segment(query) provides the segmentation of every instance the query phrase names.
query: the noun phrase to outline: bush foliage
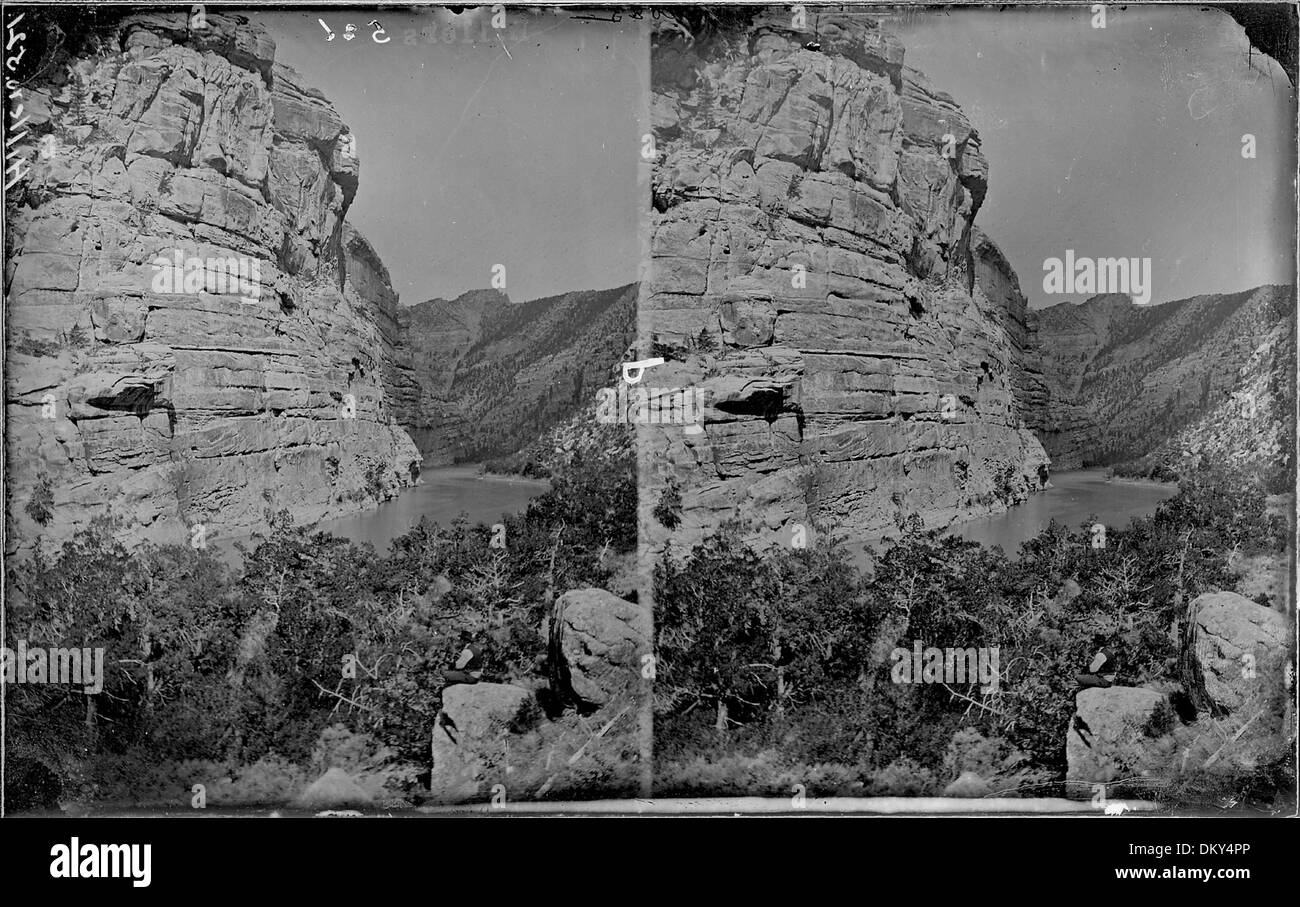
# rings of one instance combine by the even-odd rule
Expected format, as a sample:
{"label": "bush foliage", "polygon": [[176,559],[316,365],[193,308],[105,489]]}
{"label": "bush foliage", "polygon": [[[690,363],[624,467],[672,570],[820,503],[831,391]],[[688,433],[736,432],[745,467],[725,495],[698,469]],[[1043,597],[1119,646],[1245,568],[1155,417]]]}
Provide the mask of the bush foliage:
{"label": "bush foliage", "polygon": [[[551,490],[533,499],[525,512],[504,519],[507,549],[493,548],[491,528],[459,519],[447,527],[423,522],[395,541],[387,554],[297,525],[282,511],[234,568],[207,550],[147,544],[130,551],[118,541],[119,527],[102,518],[51,553],[8,564],[6,645],[105,648],[103,692],[91,697],[68,685],[19,684],[8,688],[8,736],[14,756],[39,760],[62,775],[66,790],[84,787],[129,802],[145,802],[170,785],[148,766],[204,765],[222,777],[261,777],[250,767],[289,764],[310,770],[330,734],[356,733],[390,750],[392,757],[426,764],[429,734],[441,705],[442,674],[453,666],[464,630],[481,640],[486,678],[535,686],[544,681],[546,640],[541,634],[550,601],[572,588],[605,585],[617,557],[635,548],[636,487],[631,459],[589,456],[556,473]],[[269,782],[231,796],[241,803],[277,787]],[[298,774],[279,772],[283,788],[301,780]]]}
{"label": "bush foliage", "polygon": [[[744,542],[744,527],[731,525],[655,569],[655,759],[658,794],[788,794],[795,783],[812,795],[935,795],[966,770],[976,772],[1000,795],[1050,793],[1063,774],[1065,730],[1073,708],[1074,679],[1101,644],[1115,652],[1123,685],[1178,685],[1180,646],[1172,629],[1188,601],[1203,592],[1237,587],[1229,556],[1278,550],[1286,545],[1284,520],[1269,513],[1262,490],[1220,473],[1196,473],[1150,516],[1108,531],[1105,548],[1093,548],[1090,519],[1075,529],[1054,524],[1023,546],[1018,558],[919,528],[917,521],[864,573],[843,543],[820,531],[814,547],[757,549]],[[195,772],[211,779],[216,803],[275,802],[311,779],[327,764],[368,765],[424,762],[444,683],[467,629],[483,643],[486,678],[541,688],[547,680],[545,621],[553,598],[572,588],[609,585],[618,559],[635,549],[636,483],[630,458],[584,451],[556,469],[551,490],[505,521],[507,550],[492,547],[489,526],[420,524],[395,541],[387,554],[294,524],[284,512],[233,569],[206,550],[148,545],[129,551],[117,541],[118,527],[103,518],[50,554],[8,565],[7,645],[105,647],[104,691],[89,698],[70,686],[15,684],[8,693],[10,755],[44,763],[87,798],[138,803],[184,802]],[[999,647],[999,686],[893,683],[891,651],[925,647]],[[519,757],[569,731],[557,724],[519,738]],[[1250,782],[1266,788],[1278,773],[1271,768]],[[551,794],[578,796],[569,778]]]}
{"label": "bush foliage", "polygon": [[[1064,774],[1066,731],[1077,687],[1075,679],[1103,644],[1116,653],[1123,685],[1179,684],[1179,639],[1171,632],[1188,601],[1203,592],[1236,589],[1230,553],[1282,550],[1286,536],[1283,520],[1267,513],[1262,489],[1221,473],[1199,473],[1184,479],[1178,494],[1147,517],[1108,531],[1105,547],[1093,547],[1089,520],[1074,529],[1054,523],[1023,546],[1018,558],[912,525],[900,541],[879,557],[869,578],[856,571],[846,548],[835,541],[802,551],[777,546],[760,551],[743,544],[741,527],[732,526],[656,570],[656,766],[663,784],[682,791],[695,790],[693,763],[764,758],[770,750],[806,767],[829,763],[857,767],[864,785],[906,757],[920,766],[920,788],[932,791],[971,769],[1003,790],[1030,789]],[[891,681],[894,647],[910,651],[917,640],[925,647],[998,647],[1000,680],[997,691],[983,692],[980,684],[902,684]]]}

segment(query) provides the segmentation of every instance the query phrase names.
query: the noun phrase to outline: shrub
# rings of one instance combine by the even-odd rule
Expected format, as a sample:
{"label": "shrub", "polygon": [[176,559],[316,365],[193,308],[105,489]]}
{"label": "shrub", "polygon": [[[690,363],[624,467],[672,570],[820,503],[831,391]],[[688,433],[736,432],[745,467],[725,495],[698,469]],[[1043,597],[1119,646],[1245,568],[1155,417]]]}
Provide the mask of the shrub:
{"label": "shrub", "polygon": [[59,353],[60,346],[57,342],[42,340],[35,338],[28,334],[24,334],[15,341],[14,348],[16,352],[35,357],[55,356]]}
{"label": "shrub", "polygon": [[670,482],[662,494],[659,501],[654,510],[654,516],[662,525],[671,530],[676,528],[681,522],[682,501],[679,489],[675,482]]}
{"label": "shrub", "polygon": [[[17,685],[9,691],[9,737],[17,752],[57,769],[70,789],[82,783],[122,802],[185,804],[197,773],[228,779],[209,787],[209,802],[283,802],[323,764],[347,764],[389,791],[411,782],[411,765],[427,761],[428,733],[441,706],[443,676],[458,655],[456,634],[465,628],[479,635],[489,677],[530,685],[546,678],[546,641],[538,630],[555,595],[608,580],[610,555],[634,550],[636,493],[632,462],[623,456],[593,453],[558,466],[553,489],[525,512],[506,519],[510,556],[490,547],[491,529],[459,520],[448,526],[419,525],[397,540],[386,557],[336,537],[295,525],[284,510],[269,517],[269,532],[243,547],[241,565],[230,570],[206,550],[146,544],[130,552],[117,540],[119,529],[110,518],[98,519],[54,552],[7,563],[7,643],[104,647],[111,670],[87,720],[86,699],[51,685]],[[534,709],[516,720],[514,730],[526,735],[539,719]],[[172,765],[205,763],[173,777]],[[368,481],[382,474],[371,466]]]}
{"label": "shrub", "polygon": [[54,498],[52,485],[48,476],[42,472],[38,477],[31,496],[24,508],[28,516],[42,526],[48,525],[53,517]]}
{"label": "shrub", "polygon": [[974,728],[967,727],[960,730],[952,737],[943,761],[943,778],[948,781],[954,780],[966,771],[972,771],[987,780],[995,774],[1002,764],[1005,745],[1000,739],[989,739]]}
{"label": "shrub", "polygon": [[[949,782],[964,770],[976,771],[1003,793],[1042,788],[1065,772],[1064,741],[1076,690],[1074,677],[1103,643],[1116,651],[1124,685],[1180,684],[1180,644],[1169,632],[1189,601],[1203,592],[1237,588],[1238,578],[1228,567],[1228,552],[1280,550],[1286,537],[1281,521],[1268,513],[1261,487],[1210,469],[1185,475],[1178,493],[1149,516],[1108,532],[1106,548],[1092,548],[1088,521],[1073,529],[1054,523],[1023,546],[1018,559],[925,529],[912,516],[900,520],[901,538],[876,560],[871,578],[861,577],[832,544],[802,551],[752,549],[740,527],[725,527],[683,557],[666,561],[656,570],[656,754],[678,759],[691,752],[709,752],[714,761],[756,746],[776,746],[792,758],[885,771],[898,764],[931,772],[919,786]],[[890,676],[890,650],[917,642],[936,647],[998,647],[999,689],[983,691],[980,684],[898,684]],[[1175,721],[1163,714],[1151,729],[1157,736]],[[1057,595],[1069,580],[1078,585],[1078,595]]]}
{"label": "shrub", "polygon": [[386,487],[384,473],[386,468],[382,462],[376,461],[366,465],[363,472],[363,487],[366,494],[376,501],[384,501],[386,494]]}
{"label": "shrub", "polygon": [[940,789],[933,772],[909,757],[900,757],[884,768],[870,773],[865,780],[865,792],[867,796],[927,796],[936,795]]}

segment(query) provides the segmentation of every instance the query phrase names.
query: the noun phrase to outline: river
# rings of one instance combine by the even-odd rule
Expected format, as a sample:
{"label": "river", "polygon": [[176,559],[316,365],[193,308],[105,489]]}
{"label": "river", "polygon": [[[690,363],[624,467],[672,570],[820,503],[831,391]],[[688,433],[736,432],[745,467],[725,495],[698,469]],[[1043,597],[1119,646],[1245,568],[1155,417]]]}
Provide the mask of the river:
{"label": "river", "polygon": [[[379,554],[386,554],[392,541],[412,528],[425,516],[433,523],[448,525],[463,512],[467,513],[470,523],[497,523],[505,515],[525,510],[530,499],[549,490],[549,481],[492,475],[480,476],[478,465],[427,468],[421,473],[422,484],[404,490],[399,496],[372,509],[315,524],[314,531],[328,532],[360,544],[369,542]],[[250,542],[249,537],[241,536],[213,543],[224,560],[232,563],[237,556],[233,547],[235,541]]]}
{"label": "river", "polygon": [[1000,546],[1007,555],[1016,556],[1022,543],[1037,535],[1054,519],[1060,524],[1073,528],[1093,517],[1107,527],[1125,528],[1132,518],[1151,514],[1159,503],[1177,494],[1177,484],[1117,479],[1108,480],[1104,470],[1073,470],[1051,474],[1051,487],[1033,495],[1024,503],[1014,506],[1004,513],[982,517],[963,523],[949,530],[950,534],[991,547]]}
{"label": "river", "polygon": [[467,513],[470,523],[498,523],[503,516],[525,510],[530,499],[549,489],[548,481],[510,476],[479,475],[479,466],[469,465],[433,468],[422,472],[422,483],[374,509],[319,523],[317,529],[360,543],[370,542],[379,553],[385,553],[393,540],[411,529],[425,516],[433,523],[448,525],[463,512]]}
{"label": "river", "polygon": [[[422,483],[372,510],[318,523],[315,528],[360,543],[370,542],[380,554],[386,553],[391,541],[413,527],[426,515],[433,523],[448,525],[462,512],[466,512],[471,523],[497,523],[503,515],[523,511],[531,498],[548,490],[548,481],[500,476],[480,476],[477,465],[432,468],[422,472]],[[950,534],[988,546],[1001,546],[1006,553],[1015,557],[1021,544],[1045,529],[1051,520],[1073,528],[1093,516],[1109,527],[1125,527],[1133,517],[1151,514],[1159,503],[1177,493],[1176,485],[1143,481],[1107,480],[1104,470],[1075,470],[1052,474],[1050,487],[1002,513],[978,518],[950,528]],[[219,546],[233,555],[233,539],[227,539]]]}

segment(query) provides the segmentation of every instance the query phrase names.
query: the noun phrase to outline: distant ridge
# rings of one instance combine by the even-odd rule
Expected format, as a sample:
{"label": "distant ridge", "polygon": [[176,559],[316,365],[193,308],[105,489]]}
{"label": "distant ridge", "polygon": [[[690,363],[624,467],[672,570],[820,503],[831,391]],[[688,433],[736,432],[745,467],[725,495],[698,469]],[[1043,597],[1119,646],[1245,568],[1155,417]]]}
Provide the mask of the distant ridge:
{"label": "distant ridge", "polygon": [[1203,295],[1156,305],[1137,306],[1123,295],[1097,296],[1077,305],[1065,303],[1036,311],[1043,375],[1050,392],[1048,415],[1040,434],[1056,470],[1084,466],[1124,466],[1128,470],[1173,475],[1192,455],[1223,459],[1226,465],[1243,466],[1259,458],[1247,455],[1248,437],[1256,436],[1256,447],[1267,448],[1290,422],[1291,409],[1279,396],[1294,394],[1294,340],[1295,288],[1288,285],[1269,285],[1236,293]]}
{"label": "distant ridge", "polygon": [[425,466],[503,457],[521,449],[589,403],[633,340],[637,284],[607,289],[568,292],[516,304],[498,290],[472,290],[452,300],[433,299],[403,309],[399,314],[404,348],[416,391],[413,402],[401,419],[425,457]]}

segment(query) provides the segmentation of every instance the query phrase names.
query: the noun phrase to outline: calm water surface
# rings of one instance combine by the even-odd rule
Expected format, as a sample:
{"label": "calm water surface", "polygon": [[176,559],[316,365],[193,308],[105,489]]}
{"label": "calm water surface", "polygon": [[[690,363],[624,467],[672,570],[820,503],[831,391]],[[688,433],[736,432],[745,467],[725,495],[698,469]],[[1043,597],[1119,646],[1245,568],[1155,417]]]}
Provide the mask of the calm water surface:
{"label": "calm water surface", "polygon": [[434,468],[422,472],[422,484],[406,490],[398,497],[372,510],[317,524],[317,529],[360,543],[370,542],[380,554],[386,552],[391,541],[411,529],[425,516],[433,523],[448,525],[463,512],[467,512],[470,524],[499,522],[504,516],[525,510],[530,499],[547,491],[550,483],[542,480],[492,476],[479,477],[477,465]]}
{"label": "calm water surface", "polygon": [[[478,476],[478,466],[468,465],[428,469],[422,474],[423,483],[373,510],[319,523],[315,528],[361,543],[370,542],[379,553],[385,553],[392,540],[411,529],[426,515],[432,522],[448,525],[463,511],[472,523],[497,523],[503,516],[525,510],[530,499],[548,490],[549,483],[543,480]],[[1177,494],[1177,485],[1107,479],[1103,470],[1077,470],[1054,473],[1051,479],[1052,486],[1002,514],[981,517],[951,528],[950,534],[991,547],[1000,546],[1007,554],[1016,555],[1021,544],[1041,532],[1053,520],[1073,528],[1093,516],[1107,526],[1124,527],[1135,517],[1148,515],[1163,501]],[[229,539],[221,547],[231,546],[235,539]]]}
{"label": "calm water surface", "polygon": [[1134,518],[1151,514],[1161,502],[1177,494],[1177,485],[1125,480],[1107,480],[1104,470],[1075,470],[1056,473],[1051,476],[1051,487],[1032,496],[1026,502],[1011,508],[1005,513],[975,519],[951,528],[950,534],[991,547],[999,546],[1009,555],[1016,555],[1022,543],[1037,535],[1054,519],[1060,524],[1073,528],[1092,517],[1107,526],[1123,528]]}
{"label": "calm water surface", "polygon": [[[379,554],[385,554],[393,540],[411,529],[426,515],[432,523],[449,525],[463,512],[467,513],[470,524],[500,522],[503,516],[524,511],[530,499],[548,490],[549,482],[542,480],[495,476],[480,477],[476,465],[430,468],[422,472],[422,484],[405,490],[398,497],[371,510],[317,523],[313,529],[343,537],[359,544],[369,542]],[[233,547],[236,540],[250,546],[250,537],[230,537],[213,543],[223,559],[232,563],[238,556]]]}

